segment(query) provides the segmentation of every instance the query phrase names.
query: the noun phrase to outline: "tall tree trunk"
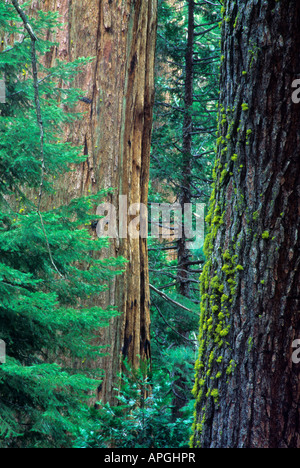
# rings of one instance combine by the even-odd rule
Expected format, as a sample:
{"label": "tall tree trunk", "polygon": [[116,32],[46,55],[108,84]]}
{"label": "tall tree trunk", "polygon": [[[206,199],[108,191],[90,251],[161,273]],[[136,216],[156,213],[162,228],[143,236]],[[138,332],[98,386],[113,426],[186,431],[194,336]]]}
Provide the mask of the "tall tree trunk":
{"label": "tall tree trunk", "polygon": [[[86,112],[84,119],[71,127],[67,133],[68,140],[75,144],[83,145],[87,161],[59,187],[58,194],[60,203],[82,194],[95,193],[102,189],[116,188],[107,200],[116,207],[119,225],[120,216],[125,219],[124,212],[119,212],[119,195],[127,196],[127,207],[135,203],[141,203],[147,206],[149,175],[150,146],[154,92],[154,61],[156,33],[157,0],[115,0],[72,0],[47,0],[43,2],[32,1],[32,7],[60,12],[63,27],[57,35],[58,47],[48,57],[49,64],[58,57],[70,60],[83,56],[95,56],[94,60],[76,80],[75,85],[85,91],[87,102],[79,103],[79,110]],[[111,284],[108,292],[99,301],[99,305],[114,305],[123,315],[113,320],[109,329],[99,335],[99,345],[109,345],[109,356],[93,364],[105,370],[106,376],[98,398],[114,403],[113,388],[117,386],[117,376],[120,371],[122,356],[127,358],[134,367],[139,366],[139,359],[150,359],[150,301],[146,239],[133,239],[128,237],[113,240],[108,256],[124,256],[128,261],[125,273]]]}
{"label": "tall tree trunk", "polygon": [[207,263],[202,278],[202,296],[199,358],[196,365],[197,376],[194,390],[196,399],[196,415],[191,445],[212,448],[300,448],[299,407],[299,366],[292,358],[294,340],[300,338],[299,310],[300,306],[300,170],[299,147],[300,143],[299,106],[292,103],[292,82],[298,76],[300,68],[300,35],[295,33],[300,25],[300,4],[298,0],[269,1],[255,0],[226,0],[224,6],[220,110],[216,178],[208,218],[211,227],[206,242]]}
{"label": "tall tree trunk", "polygon": [[[195,22],[194,18],[195,8],[195,4],[194,0],[187,0],[188,12],[188,32],[185,59],[184,101],[184,113],[182,143],[182,171],[181,190],[179,196],[179,202],[184,213],[186,204],[192,204],[192,190],[191,186],[192,168],[192,136],[193,120],[192,113],[194,85],[194,32]],[[184,227],[184,219],[183,217],[181,229],[181,236],[177,242],[177,255],[178,259],[177,276],[177,285],[178,291],[183,297],[191,298],[191,274],[189,264],[191,260],[191,254],[187,247],[187,239]],[[182,416],[181,410],[187,403],[186,396],[189,391],[186,379],[182,377],[183,371],[178,368],[178,374],[181,377],[174,384],[173,390],[174,394],[172,411],[174,420],[176,420]],[[181,335],[188,337],[189,333],[181,326],[178,330]]]}
{"label": "tall tree trunk", "polygon": [[[192,203],[192,190],[191,186],[192,168],[192,137],[193,119],[192,114],[194,83],[194,34],[195,22],[194,17],[195,5],[194,0],[188,0],[188,33],[186,54],[185,61],[185,81],[184,85],[185,89],[185,110],[183,126],[183,130],[182,151],[183,155],[182,166],[183,172],[181,184],[181,191],[179,200],[183,213],[185,204]],[[187,241],[183,225],[182,228],[182,235],[178,242],[178,272],[177,277],[178,289],[181,295],[190,298],[190,274],[189,269],[190,253],[186,246]]]}

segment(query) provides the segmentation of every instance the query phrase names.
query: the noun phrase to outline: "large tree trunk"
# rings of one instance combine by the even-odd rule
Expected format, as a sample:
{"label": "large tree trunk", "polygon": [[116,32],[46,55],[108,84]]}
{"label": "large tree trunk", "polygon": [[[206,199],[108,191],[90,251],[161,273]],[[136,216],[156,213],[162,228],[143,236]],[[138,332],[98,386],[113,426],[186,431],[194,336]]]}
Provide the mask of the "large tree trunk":
{"label": "large tree trunk", "polygon": [[300,23],[300,4],[298,0],[265,1],[259,0],[226,0],[224,4],[223,41],[219,130],[216,179],[208,218],[211,226],[206,245],[208,260],[202,279],[202,301],[200,339],[200,354],[196,366],[195,396],[197,400],[192,446],[208,448],[300,448],[299,413],[299,366],[292,358],[294,340],[300,339],[300,176],[299,149],[300,145],[299,106],[292,103],[292,83],[300,72],[300,35],[296,33]]}
{"label": "large tree trunk", "polygon": [[[61,202],[82,194],[97,192],[101,189],[110,188],[116,189],[108,199],[116,208],[119,222],[119,202],[119,195],[126,195],[128,207],[134,203],[142,203],[147,206],[149,175],[150,143],[152,123],[152,110],[154,98],[154,62],[156,31],[157,0],[115,0],[72,0],[47,0],[43,2],[32,2],[32,8],[40,7],[48,10],[57,11],[62,15],[61,20],[64,25],[56,38],[60,45],[48,56],[49,66],[56,57],[71,60],[84,56],[95,56],[94,60],[76,80],[75,85],[83,90],[91,103],[79,103],[79,109],[86,113],[85,118],[67,131],[67,140],[85,147],[86,162],[64,184],[60,184],[58,195]],[[109,356],[93,364],[105,370],[106,375],[99,397],[104,401],[114,402],[112,389],[116,386],[122,356],[137,368],[140,359],[150,359],[150,303],[147,250],[146,239],[133,239],[128,237],[113,240],[108,256],[124,256],[128,261],[125,273],[111,284],[108,293],[98,300],[101,306],[114,305],[123,315],[113,320],[109,329],[99,336],[99,345],[109,345]]]}

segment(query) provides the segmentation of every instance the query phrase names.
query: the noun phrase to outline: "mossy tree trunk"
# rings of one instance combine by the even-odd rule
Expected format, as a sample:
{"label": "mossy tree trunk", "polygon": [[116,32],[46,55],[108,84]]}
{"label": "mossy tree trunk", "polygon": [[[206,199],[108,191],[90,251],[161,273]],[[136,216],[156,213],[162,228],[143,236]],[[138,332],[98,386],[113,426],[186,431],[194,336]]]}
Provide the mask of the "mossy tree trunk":
{"label": "mossy tree trunk", "polygon": [[[32,7],[59,12],[61,16],[62,28],[57,34],[58,47],[48,54],[48,66],[57,58],[71,60],[84,56],[91,56],[96,58],[76,79],[74,86],[83,89],[88,101],[79,103],[78,110],[86,113],[84,119],[66,130],[66,139],[77,145],[83,145],[86,161],[81,168],[59,184],[56,196],[61,203],[81,194],[95,193],[102,189],[111,188],[116,189],[106,200],[116,206],[118,227],[121,214],[119,210],[119,196],[126,196],[128,209],[133,203],[142,203],[147,206],[148,196],[150,148],[154,94],[154,62],[156,35],[157,0],[115,0],[72,0],[45,0],[44,2],[32,1]],[[122,316],[113,320],[109,329],[99,335],[99,346],[109,345],[109,356],[93,364],[105,370],[106,376],[98,396],[104,401],[114,402],[113,388],[117,386],[117,376],[120,371],[122,357],[126,357],[134,367],[138,367],[140,359],[150,359],[150,304],[149,281],[146,239],[133,239],[128,237],[113,239],[108,256],[124,256],[128,261],[125,273],[111,284],[107,293],[99,299],[99,305],[112,305],[122,312]],[[128,216],[128,223],[137,215]]]}
{"label": "mossy tree trunk", "polygon": [[298,0],[265,1],[259,0],[224,0],[219,133],[214,187],[208,218],[211,229],[206,241],[207,262],[201,281],[201,295],[200,355],[196,365],[196,381],[195,386],[196,410],[191,447],[211,448],[300,448],[299,411],[299,364],[293,363],[293,341],[300,338],[300,176],[299,146],[300,142],[300,107],[292,102],[292,83],[300,72],[300,35],[295,33],[300,25],[300,4]]}

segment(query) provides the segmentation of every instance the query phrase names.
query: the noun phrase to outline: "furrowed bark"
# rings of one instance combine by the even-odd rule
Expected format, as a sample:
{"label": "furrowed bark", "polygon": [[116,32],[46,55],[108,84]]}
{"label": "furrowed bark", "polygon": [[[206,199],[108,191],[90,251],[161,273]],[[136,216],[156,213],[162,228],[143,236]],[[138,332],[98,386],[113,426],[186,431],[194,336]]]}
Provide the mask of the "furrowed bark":
{"label": "furrowed bark", "polygon": [[296,33],[300,18],[300,5],[298,1],[226,0],[224,4],[219,131],[215,180],[208,219],[211,229],[206,241],[207,262],[201,281],[202,292],[199,358],[196,365],[196,381],[194,389],[196,407],[191,446],[207,448],[300,448],[299,407],[299,365],[292,360],[293,341],[300,338],[299,312],[300,308],[300,211],[299,106],[292,102],[292,83],[300,72],[300,36]]}

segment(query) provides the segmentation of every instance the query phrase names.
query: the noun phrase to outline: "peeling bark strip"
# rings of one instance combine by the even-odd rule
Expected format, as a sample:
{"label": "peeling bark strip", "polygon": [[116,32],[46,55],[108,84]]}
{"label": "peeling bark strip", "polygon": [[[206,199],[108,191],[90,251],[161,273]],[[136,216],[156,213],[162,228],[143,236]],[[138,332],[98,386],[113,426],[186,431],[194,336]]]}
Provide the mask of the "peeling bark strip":
{"label": "peeling bark strip", "polygon": [[[75,86],[82,89],[91,102],[88,108],[84,101],[79,104],[79,109],[86,113],[85,119],[66,131],[68,140],[85,147],[86,163],[56,190],[62,202],[78,195],[111,187],[116,189],[108,201],[118,207],[119,195],[127,195],[128,206],[139,202],[147,206],[148,196],[152,110],[154,99],[154,59],[156,35],[157,0],[84,0],[32,1],[32,7],[58,11],[62,16],[63,27],[57,34],[58,49],[48,56],[48,66],[58,57],[71,60],[84,56],[95,56],[95,61],[75,80]],[[103,368],[107,374],[99,398],[113,403],[113,388],[117,386],[117,379],[123,350],[131,363],[137,368],[139,361],[138,354],[143,359],[150,359],[150,302],[147,248],[146,239],[116,239],[107,256],[123,256],[129,260],[125,274],[114,281],[110,286],[108,293],[99,298],[99,305],[113,305],[122,312],[122,316],[113,320],[110,329],[100,332],[99,346],[109,345],[109,356],[93,365]]]}
{"label": "peeling bark strip", "polygon": [[221,80],[221,89],[215,182],[208,219],[211,229],[206,241],[207,262],[202,278],[202,293],[199,358],[196,365],[196,381],[194,389],[196,408],[191,445],[212,448],[300,448],[300,392],[299,383],[300,367],[292,359],[293,341],[300,338],[300,157],[300,107],[292,102],[292,82],[300,73],[300,36],[297,32],[300,24],[300,4],[298,0],[265,1],[259,0],[225,0],[224,5]]}

